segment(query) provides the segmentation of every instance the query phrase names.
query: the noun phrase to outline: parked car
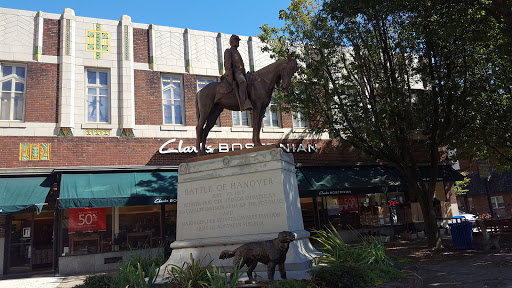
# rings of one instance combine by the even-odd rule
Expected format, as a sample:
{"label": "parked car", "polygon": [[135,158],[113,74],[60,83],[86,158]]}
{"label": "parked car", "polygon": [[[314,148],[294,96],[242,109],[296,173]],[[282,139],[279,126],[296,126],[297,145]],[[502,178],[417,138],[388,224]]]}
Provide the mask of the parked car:
{"label": "parked car", "polygon": [[468,213],[460,212],[460,214],[456,216],[452,217],[452,219],[463,219],[467,221],[472,222],[474,223],[478,217],[477,215],[472,214]]}

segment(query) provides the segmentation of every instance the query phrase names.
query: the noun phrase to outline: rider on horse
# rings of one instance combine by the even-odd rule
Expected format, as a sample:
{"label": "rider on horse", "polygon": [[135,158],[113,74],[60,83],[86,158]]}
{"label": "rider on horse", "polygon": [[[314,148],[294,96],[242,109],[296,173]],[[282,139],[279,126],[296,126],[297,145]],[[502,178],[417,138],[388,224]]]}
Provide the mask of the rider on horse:
{"label": "rider on horse", "polygon": [[[225,50],[224,55],[224,62],[225,72],[224,77],[232,86],[235,91],[236,96],[240,107],[240,111],[252,109],[252,104],[248,98],[247,89],[246,73],[242,57],[237,49],[239,45],[240,38],[236,35],[231,35],[229,42],[231,47]],[[239,88],[237,91],[237,84],[237,83]]]}

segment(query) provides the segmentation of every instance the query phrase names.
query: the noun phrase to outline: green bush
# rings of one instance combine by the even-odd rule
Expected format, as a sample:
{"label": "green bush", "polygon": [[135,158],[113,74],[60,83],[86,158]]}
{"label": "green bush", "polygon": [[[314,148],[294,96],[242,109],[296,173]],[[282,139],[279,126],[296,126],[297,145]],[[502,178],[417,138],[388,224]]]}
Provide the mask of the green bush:
{"label": "green bush", "polygon": [[207,271],[206,271],[209,279],[207,283],[208,287],[215,288],[235,288],[237,285],[240,278],[242,274],[246,272],[246,270],[241,270],[239,265],[243,263],[243,259],[241,259],[239,264],[234,266],[230,277],[223,266],[221,269],[220,269],[215,266],[209,266]]}
{"label": "green bush", "polygon": [[368,272],[362,267],[354,264],[346,263],[332,263],[326,266],[321,266],[311,271],[312,279],[314,283],[320,287],[327,288],[337,288],[341,287],[346,288],[350,288],[367,287],[371,285],[365,275]]}
{"label": "green bush", "polygon": [[208,287],[208,268],[211,262],[206,265],[203,264],[206,257],[201,260],[195,260],[190,253],[190,262],[185,262],[181,267],[176,265],[169,265],[165,268],[164,275],[169,282],[168,286],[178,288],[195,288]]}
{"label": "green bush", "polygon": [[396,279],[403,278],[403,273],[390,266],[393,261],[385,255],[385,248],[381,241],[373,238],[368,241],[361,237],[361,241],[360,245],[350,246],[344,243],[336,229],[332,225],[324,230],[319,231],[315,231],[316,235],[314,238],[320,245],[317,249],[324,254],[316,261],[322,265],[312,271],[314,283],[321,287],[348,287],[350,288],[374,286]]}
{"label": "green bush", "polygon": [[313,287],[309,284],[305,282],[298,280],[281,280],[271,285],[270,288],[311,288]]}
{"label": "green bush", "polygon": [[[158,251],[157,255],[152,256],[151,249],[147,248],[142,255],[134,255],[122,265],[117,276],[112,278],[111,285],[112,288],[142,288],[151,287],[154,283],[159,272],[160,267],[165,261],[162,249]],[[149,278],[146,282],[145,278]]]}
{"label": "green bush", "polygon": [[99,274],[95,275],[91,275],[87,276],[86,277],[83,284],[77,285],[73,287],[75,288],[110,288],[111,286],[112,276],[105,274]]}

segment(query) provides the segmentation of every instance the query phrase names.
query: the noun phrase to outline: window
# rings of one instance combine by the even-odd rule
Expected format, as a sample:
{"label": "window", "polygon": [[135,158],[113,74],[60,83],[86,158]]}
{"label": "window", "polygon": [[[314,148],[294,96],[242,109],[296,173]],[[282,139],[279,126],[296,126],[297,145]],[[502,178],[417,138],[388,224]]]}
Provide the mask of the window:
{"label": "window", "polygon": [[96,70],[86,69],[87,81],[87,95],[86,99],[87,103],[87,122],[102,123],[109,123],[109,110],[110,105],[109,88],[109,75],[107,71]]}
{"label": "window", "polygon": [[292,112],[292,117],[293,127],[296,128],[306,128],[306,122],[302,113],[300,112]]}
{"label": "window", "polygon": [[505,206],[504,201],[502,196],[494,196],[496,197],[491,197],[491,201],[493,209],[504,208],[505,208]]}
{"label": "window", "polygon": [[164,124],[177,125],[184,125],[183,112],[184,104],[183,96],[184,92],[183,91],[182,78],[178,76],[166,75],[162,75],[162,84],[163,98],[162,102],[163,108]]}
{"label": "window", "polygon": [[1,71],[0,78],[1,88],[0,113],[0,120],[9,120],[24,121],[25,92],[26,74],[26,69],[24,66],[7,64],[0,63]]}
{"label": "window", "polygon": [[211,83],[216,82],[216,79],[212,78],[197,78],[197,91],[201,90],[204,87],[208,84]]}
{"label": "window", "polygon": [[245,110],[247,111],[232,111],[233,125],[234,126],[244,126],[248,127],[250,126],[249,119],[251,118],[250,115],[249,111]]}
{"label": "window", "polygon": [[280,127],[280,122],[277,104],[275,104],[274,97],[272,97],[271,101],[265,112],[264,122],[264,126],[267,127]]}
{"label": "window", "polygon": [[[197,81],[197,91],[199,91],[204,87],[209,84],[215,82],[217,82],[216,79],[212,78],[199,78],[198,76]],[[220,126],[220,120],[218,117],[216,120],[215,126]]]}

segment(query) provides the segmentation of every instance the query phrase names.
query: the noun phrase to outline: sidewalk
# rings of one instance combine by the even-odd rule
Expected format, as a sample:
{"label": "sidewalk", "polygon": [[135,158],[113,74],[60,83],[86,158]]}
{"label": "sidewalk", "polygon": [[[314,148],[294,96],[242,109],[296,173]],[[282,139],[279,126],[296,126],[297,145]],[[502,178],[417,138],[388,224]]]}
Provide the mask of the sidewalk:
{"label": "sidewalk", "polygon": [[443,239],[444,248],[437,250],[428,249],[425,240],[400,241],[396,241],[387,245],[387,254],[412,260],[410,262],[403,264],[403,268],[417,274],[422,279],[423,287],[449,288],[484,288],[488,287],[497,288],[512,288],[512,243],[508,242],[500,243],[503,248],[486,251],[476,250],[456,250],[451,247],[451,239]]}
{"label": "sidewalk", "polygon": [[35,287],[40,288],[71,288],[79,284],[82,284],[86,276],[85,275],[71,276],[54,276],[50,275],[36,275],[26,278],[20,278],[12,279],[0,280],[0,288],[33,288]]}

